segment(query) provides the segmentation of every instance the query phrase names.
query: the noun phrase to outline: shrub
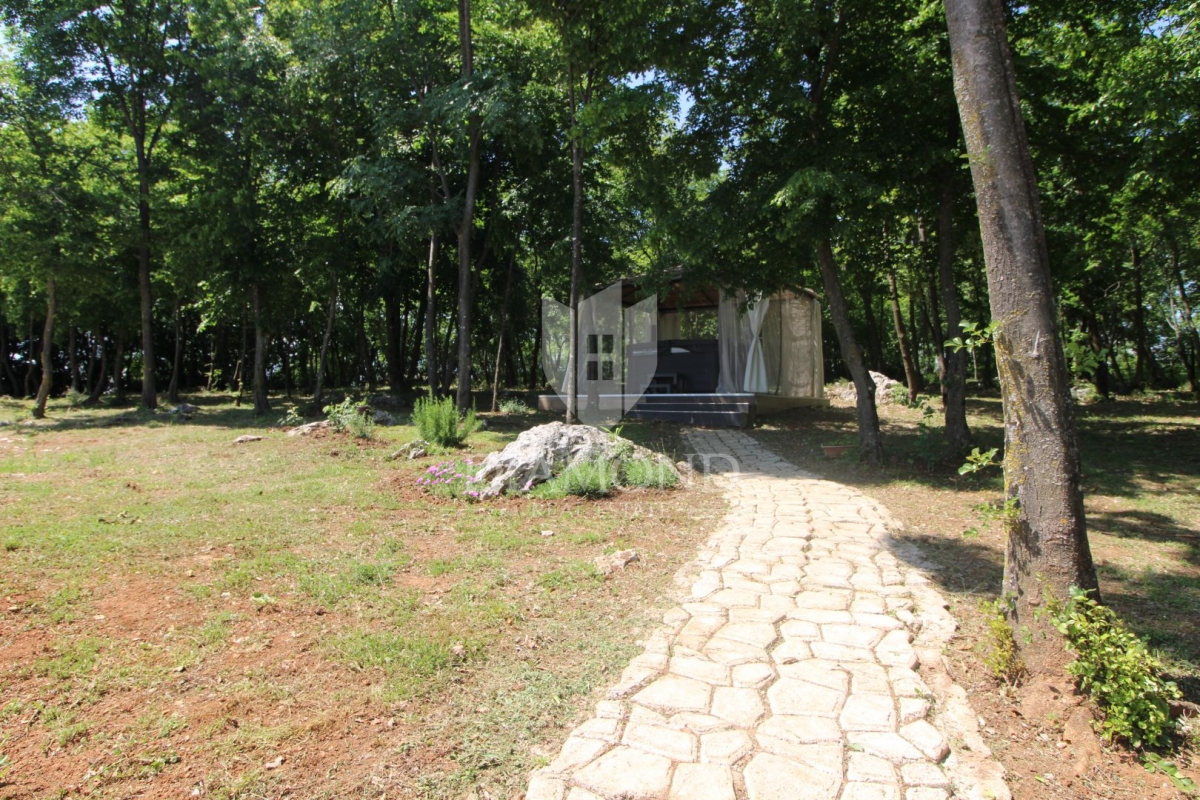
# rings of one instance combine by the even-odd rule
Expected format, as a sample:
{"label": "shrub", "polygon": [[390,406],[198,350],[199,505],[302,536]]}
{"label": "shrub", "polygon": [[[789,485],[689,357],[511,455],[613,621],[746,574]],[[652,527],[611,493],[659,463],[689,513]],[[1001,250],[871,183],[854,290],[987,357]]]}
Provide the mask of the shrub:
{"label": "shrub", "polygon": [[89,395],[84,392],[78,391],[72,388],[67,391],[66,398],[67,402],[70,407],[78,407],[83,405],[87,402]]}
{"label": "shrub", "polygon": [[322,409],[337,431],[347,431],[358,438],[369,439],[373,437],[374,427],[374,421],[370,414],[363,414],[360,410],[359,404],[352,398],[348,397],[340,403],[328,405]]}
{"label": "shrub", "polygon": [[1126,739],[1135,748],[1164,744],[1174,730],[1169,711],[1169,701],[1181,697],[1176,684],[1162,678],[1163,664],[1149,652],[1144,642],[1126,627],[1112,610],[1100,604],[1085,591],[1072,586],[1066,604],[1054,597],[1046,605],[1055,625],[1067,639],[1068,647],[1078,657],[1066,669],[1078,679],[1080,688],[1093,696],[1106,715],[1100,726],[1104,739],[1111,740],[1114,736]]}
{"label": "shrub", "polygon": [[559,474],[543,484],[535,492],[536,496],[550,499],[573,495],[587,497],[603,497],[611,495],[618,483],[619,468],[612,462],[598,460],[581,462],[570,466]]}
{"label": "shrub", "polygon": [[1006,596],[990,602],[982,601],[979,606],[985,617],[986,623],[984,663],[996,678],[1010,685],[1017,684],[1025,670],[1019,654],[1009,616],[1012,606],[1012,597]]}
{"label": "shrub", "polygon": [[431,395],[417,400],[412,416],[412,423],[417,427],[420,438],[443,447],[458,447],[480,426],[472,408],[461,420],[453,398],[447,397],[439,400]]}
{"label": "shrub", "polygon": [[417,479],[417,483],[431,493],[440,496],[460,499],[479,500],[481,496],[476,475],[478,468],[470,459],[455,461],[446,461],[429,467],[421,477]]}
{"label": "shrub", "polygon": [[278,419],[276,424],[280,427],[293,427],[304,424],[304,418],[300,413],[296,404],[287,404],[285,407],[285,414]]}
{"label": "shrub", "polygon": [[635,458],[627,461],[624,466],[624,483],[629,486],[648,488],[657,488],[664,489],[673,488],[678,485],[679,479],[678,475],[671,465],[661,460],[655,459]]}
{"label": "shrub", "polygon": [[522,400],[515,398],[509,398],[500,402],[499,406],[499,410],[506,415],[522,415],[527,413],[531,410]]}

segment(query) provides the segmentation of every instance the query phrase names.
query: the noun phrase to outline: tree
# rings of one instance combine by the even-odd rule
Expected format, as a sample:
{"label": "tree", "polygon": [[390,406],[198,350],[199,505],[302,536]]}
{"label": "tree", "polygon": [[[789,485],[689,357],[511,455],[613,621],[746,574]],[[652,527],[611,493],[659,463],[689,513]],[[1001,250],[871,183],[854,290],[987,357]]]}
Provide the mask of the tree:
{"label": "tree", "polygon": [[0,173],[4,179],[0,194],[0,241],[7,256],[6,271],[31,287],[36,286],[44,293],[45,312],[40,343],[41,376],[32,416],[42,418],[55,381],[54,340],[57,313],[63,296],[76,305],[99,287],[101,281],[85,279],[93,263],[102,260],[99,225],[103,215],[103,196],[108,187],[98,166],[115,148],[85,119],[72,119],[68,100],[56,81],[33,61],[14,66],[14,76],[0,74]]}
{"label": "tree", "polygon": [[1048,591],[1065,598],[1071,586],[1097,592],[1098,584],[1088,544],[1080,479],[1080,465],[1066,364],[1058,331],[1047,246],[1038,199],[1038,188],[1022,119],[1000,0],[945,0],[953,63],[954,85],[969,154],[984,246],[993,322],[998,323],[995,339],[1005,418],[1005,480],[1007,497],[1018,505],[1009,525],[1003,591],[1015,600],[1014,621],[1034,632],[1032,639],[1022,642],[1025,662],[1035,672],[1059,670],[1068,658],[1048,619],[1037,617]]}
{"label": "tree", "polygon": [[100,116],[112,129],[131,137],[137,185],[138,232],[137,249],[143,359],[142,406],[153,409],[157,406],[153,328],[151,195],[157,179],[155,156],[168,122],[172,119],[172,107],[186,67],[184,57],[189,46],[188,5],[151,0],[96,4],[74,0],[7,0],[1,7],[33,43],[28,56],[49,62],[65,61],[72,69],[68,79],[79,84],[83,95],[95,104]]}

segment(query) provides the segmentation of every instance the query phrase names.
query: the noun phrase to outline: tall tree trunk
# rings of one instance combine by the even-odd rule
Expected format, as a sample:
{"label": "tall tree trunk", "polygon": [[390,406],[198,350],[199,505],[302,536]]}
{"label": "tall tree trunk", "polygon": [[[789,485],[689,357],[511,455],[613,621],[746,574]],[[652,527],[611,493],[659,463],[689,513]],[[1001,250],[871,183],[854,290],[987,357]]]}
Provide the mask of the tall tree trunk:
{"label": "tall tree trunk", "polygon": [[252,369],[247,365],[248,355],[247,335],[248,331],[246,309],[243,304],[242,313],[242,318],[239,339],[239,356],[235,372],[236,392],[235,405],[240,406],[242,395],[248,382],[247,374]]}
{"label": "tall tree trunk", "polygon": [[411,316],[409,310],[409,298],[405,296],[399,306],[398,318],[399,330],[397,353],[398,360],[397,371],[401,386],[407,383],[408,361],[409,343],[413,330],[411,324]]}
{"label": "tall tree trunk", "polygon": [[885,368],[883,356],[882,339],[879,326],[875,312],[874,275],[864,274],[860,279],[854,282],[864,309],[864,318],[866,326],[866,350],[869,369],[883,374]]}
{"label": "tall tree trunk", "polygon": [[135,138],[139,187],[138,201],[139,223],[138,255],[143,367],[141,402],[145,409],[155,409],[157,405],[153,332],[153,302],[150,261],[151,234],[150,187],[150,162],[143,136]]}
{"label": "tall tree trunk", "polygon": [[436,285],[436,265],[438,252],[438,237],[436,229],[431,232],[429,252],[427,262],[426,290],[425,345],[426,369],[430,392],[433,396],[441,397],[439,378],[437,351]]}
{"label": "tall tree trunk", "polygon": [[35,379],[37,372],[38,357],[36,353],[35,322],[31,312],[29,316],[28,335],[26,339],[27,361],[27,367],[24,379],[24,397],[32,398],[36,396]]}
{"label": "tall tree trunk", "polygon": [[290,401],[293,396],[293,378],[291,370],[291,346],[287,336],[281,336],[279,340],[279,349],[281,360],[281,366],[284,380],[285,396]]}
{"label": "tall tree trunk", "polygon": [[1025,663],[1034,673],[1060,673],[1068,659],[1060,636],[1043,613],[1047,590],[1065,599],[1071,586],[1099,591],[1088,543],[1080,481],[1080,465],[1066,363],[1058,331],[1047,248],[1038,199],[1038,187],[1024,129],[1000,0],[945,0],[955,91],[966,140],[977,201],[993,321],[999,322],[994,341],[1004,406],[1006,495],[1018,505],[1009,523],[1003,590],[1014,599],[1014,630],[1028,630],[1031,635],[1016,637]]}
{"label": "tall tree trunk", "polygon": [[509,263],[497,337],[497,347],[493,378],[493,391],[491,409],[494,412],[499,410],[500,367],[502,358],[504,338],[505,334],[512,288],[515,264],[515,253],[511,253]]}
{"label": "tall tree trunk", "polygon": [[[471,383],[471,320],[473,308],[473,280],[470,242],[472,234],[476,199],[481,171],[480,151],[482,134],[482,119],[473,112],[467,124],[470,137],[466,188],[462,216],[457,228],[458,248],[457,371],[458,379],[456,404],[460,412],[466,412],[472,406]],[[470,0],[459,0],[460,47],[462,60],[461,78],[466,82],[473,76],[473,48],[471,36],[471,17]]]}
{"label": "tall tree trunk", "polygon": [[126,389],[124,379],[125,367],[124,363],[125,357],[125,333],[123,328],[116,333],[113,362],[114,394],[114,403],[121,406],[127,401]]}
{"label": "tall tree trunk", "polygon": [[365,321],[366,315],[364,310],[360,305],[352,315],[355,331],[356,379],[366,385],[369,391],[374,391],[374,378],[373,359],[369,351],[369,347],[365,329]]}
{"label": "tall tree trunk", "polygon": [[254,326],[255,344],[252,389],[254,410],[255,415],[261,416],[270,412],[266,371],[266,363],[269,338],[269,334],[265,331],[262,320],[261,295],[260,287],[257,283],[252,286],[252,301],[254,317]]}
{"label": "tall tree trunk", "polygon": [[[952,338],[960,333],[961,313],[954,273],[954,259],[956,247],[953,225],[955,195],[953,177],[953,167],[946,169],[939,202],[938,247],[938,280],[948,335]],[[950,446],[956,451],[964,451],[970,446],[971,438],[966,416],[966,352],[962,349],[955,351],[946,347],[944,338],[935,343],[944,360],[943,384],[944,434]]]}
{"label": "tall tree trunk", "polygon": [[1171,262],[1173,274],[1180,296],[1181,305],[1183,310],[1183,327],[1187,332],[1186,341],[1190,341],[1191,347],[1190,359],[1185,359],[1190,392],[1200,392],[1200,384],[1197,379],[1197,362],[1200,358],[1200,335],[1195,324],[1192,306],[1186,288],[1186,282],[1181,268],[1177,243],[1171,240]]}
{"label": "tall tree trunk", "polygon": [[82,384],[80,391],[85,392],[90,395],[95,379],[96,357],[96,346],[95,335],[90,332],[86,332],[86,338],[88,351],[86,361],[82,368],[82,376],[81,380]]}
{"label": "tall tree trunk", "polygon": [[47,307],[45,323],[43,328],[41,353],[42,375],[41,380],[32,414],[34,418],[39,419],[44,418],[46,405],[52,388],[54,376],[53,355],[53,333],[57,302],[56,295],[56,282],[54,277],[49,277],[46,282],[47,300]]}
{"label": "tall tree trunk", "polygon": [[425,321],[427,312],[425,296],[422,295],[412,329],[412,338],[411,351],[408,357],[408,364],[405,377],[408,385],[414,384],[418,373],[419,363],[424,347],[424,341]]}
{"label": "tall tree trunk", "polygon": [[1130,249],[1134,291],[1134,316],[1133,321],[1136,355],[1134,381],[1136,388],[1141,389],[1146,388],[1148,368],[1150,357],[1146,333],[1141,255],[1140,249],[1135,243]]}
{"label": "tall tree trunk", "polygon": [[179,393],[181,378],[183,350],[183,342],[181,316],[181,304],[180,299],[176,297],[173,315],[174,339],[174,352],[172,364],[172,371],[168,389],[168,400],[172,403],[179,404]]}
{"label": "tall tree trunk", "polygon": [[107,348],[103,331],[102,330],[97,338],[96,346],[98,347],[100,354],[98,375],[94,377],[90,389],[87,401],[89,404],[97,402],[105,390],[108,380],[108,367]]}
{"label": "tall tree trunk", "polygon": [[934,345],[936,367],[944,405],[947,393],[945,386],[947,366],[944,342],[958,333],[955,329],[948,336],[942,328],[939,301],[939,278],[937,269],[925,270],[926,265],[931,264],[932,260],[929,254],[929,237],[923,217],[918,216],[917,229],[920,245],[922,270],[928,277],[924,282],[927,295],[926,303],[921,304],[921,311],[926,330]]}
{"label": "tall tree trunk", "polygon": [[572,213],[572,252],[569,303],[569,330],[566,384],[566,423],[571,424],[578,423],[578,371],[579,355],[578,326],[578,310],[582,285],[582,242],[584,202],[583,165],[583,144],[579,130],[579,110],[575,83],[576,77],[573,63],[568,75],[572,126],[575,130],[571,137],[572,179],[573,196]]}
{"label": "tall tree trunk", "polygon": [[73,324],[68,327],[68,341],[67,345],[68,357],[68,364],[70,387],[73,392],[78,393],[82,391],[82,383],[79,371],[79,364],[77,354],[77,341],[76,328]]}
{"label": "tall tree trunk", "polygon": [[902,312],[894,266],[888,264],[888,271],[889,293],[894,326],[899,348],[905,371],[909,402],[915,404],[917,396],[921,389],[920,375],[911,352]]}
{"label": "tall tree trunk", "polygon": [[10,335],[8,323],[6,318],[0,317],[0,357],[3,361],[3,372],[11,388],[13,398],[20,394],[21,389],[20,384],[13,369],[9,355],[9,347]]}
{"label": "tall tree trunk", "polygon": [[1104,398],[1108,399],[1111,391],[1110,386],[1109,370],[1105,354],[1106,346],[1104,342],[1102,329],[1086,295],[1084,295],[1083,310],[1084,324],[1088,335],[1089,345],[1092,351],[1097,357],[1097,364],[1093,380],[1096,391]]}
{"label": "tall tree trunk", "polygon": [[910,290],[909,295],[907,330],[909,338],[909,344],[923,387],[924,385],[924,374],[921,370],[922,350],[923,344],[920,337],[921,331],[918,321],[917,308],[922,302],[919,294]]}
{"label": "tall tree trunk", "polygon": [[219,340],[215,329],[210,335],[210,344],[211,342],[209,370],[207,374],[205,387],[207,391],[212,392],[215,388],[215,384],[218,356],[218,346]]}
{"label": "tall tree trunk", "polygon": [[318,365],[316,371],[316,383],[313,396],[313,403],[319,406],[323,399],[324,380],[327,367],[328,352],[336,315],[338,296],[338,288],[335,281],[330,298],[327,316],[327,322],[321,345]]}
{"label": "tall tree trunk", "polygon": [[402,328],[396,295],[395,291],[384,291],[384,302],[386,339],[385,357],[389,388],[392,393],[398,392],[403,382],[404,366],[404,344],[402,340]]}
{"label": "tall tree trunk", "polygon": [[830,240],[823,239],[818,243],[817,254],[825,292],[843,360],[850,371],[857,393],[857,417],[859,432],[860,458],[870,463],[877,463],[882,460],[883,452],[875,395],[876,387],[867,369],[862,350],[856,341],[837,265],[834,257]]}

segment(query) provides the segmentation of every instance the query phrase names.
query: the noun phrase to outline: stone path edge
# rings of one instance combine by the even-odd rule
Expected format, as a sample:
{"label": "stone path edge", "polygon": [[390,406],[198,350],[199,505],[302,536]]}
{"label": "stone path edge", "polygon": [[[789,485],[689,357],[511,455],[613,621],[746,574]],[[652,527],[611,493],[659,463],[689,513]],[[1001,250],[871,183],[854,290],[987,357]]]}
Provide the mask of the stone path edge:
{"label": "stone path edge", "polygon": [[[903,527],[883,506],[859,491],[800,470],[741,431],[686,430],[683,437],[699,453],[728,454],[730,463],[749,465],[747,472],[707,477],[730,501],[722,526],[674,576],[678,602],[641,642],[645,652],[634,658],[589,719],[574,729],[555,761],[531,774],[526,800],[599,800],[603,798],[737,799],[796,798],[855,800],[918,800],[951,797],[966,800],[1011,800],[1003,769],[984,742],[966,692],[953,681],[944,653],[958,626],[927,574],[936,570],[915,545],[896,537]],[[729,548],[729,528],[741,526],[733,551],[757,538],[756,548],[775,538],[774,527],[794,528],[809,497],[801,491],[795,499],[774,487],[765,499],[738,493],[738,481],[747,477],[760,482],[776,477],[801,486],[819,484],[840,494],[813,525],[835,533],[808,536],[814,554],[777,558],[766,576],[756,575],[755,555],[724,560],[713,556]],[[780,596],[846,595],[848,612],[814,611],[818,626],[801,620],[771,627],[767,601],[746,593],[765,589]],[[809,665],[844,673],[841,692],[785,678],[785,669]],[[832,635],[849,636],[872,624],[890,632],[881,641],[836,643]],[[814,709],[780,710],[784,685],[804,688],[799,704],[814,703]],[[712,581],[731,602],[713,616]],[[920,687],[910,702],[903,699],[895,681]],[[870,688],[871,670],[889,673],[883,688]],[[856,540],[835,534],[841,524],[860,527]],[[855,616],[852,626],[821,618],[821,614]],[[858,608],[859,591],[880,608]],[[804,633],[788,638],[806,624],[817,633],[811,642]],[[909,717],[905,703],[928,709]],[[802,733],[786,742],[788,725]],[[818,709],[827,690],[831,706]],[[872,717],[887,724],[872,728]],[[847,575],[833,573],[853,565]]]}

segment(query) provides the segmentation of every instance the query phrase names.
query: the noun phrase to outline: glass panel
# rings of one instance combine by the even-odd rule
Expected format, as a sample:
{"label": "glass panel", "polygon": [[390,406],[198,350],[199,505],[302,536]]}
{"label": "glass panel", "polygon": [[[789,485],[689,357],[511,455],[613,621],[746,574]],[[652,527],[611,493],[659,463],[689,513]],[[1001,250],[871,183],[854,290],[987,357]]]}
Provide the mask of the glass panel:
{"label": "glass panel", "polygon": [[598,354],[598,336],[595,334],[587,334],[587,354]]}
{"label": "glass panel", "polygon": [[603,380],[613,380],[614,373],[612,360],[605,360],[601,362],[602,368],[601,376]]}
{"label": "glass panel", "polygon": [[589,361],[586,365],[586,380],[593,381],[598,380],[598,362],[594,361]]}
{"label": "glass panel", "polygon": [[614,336],[610,334],[603,334],[601,338],[601,344],[602,348],[601,351],[604,354],[612,354],[614,351]]}

